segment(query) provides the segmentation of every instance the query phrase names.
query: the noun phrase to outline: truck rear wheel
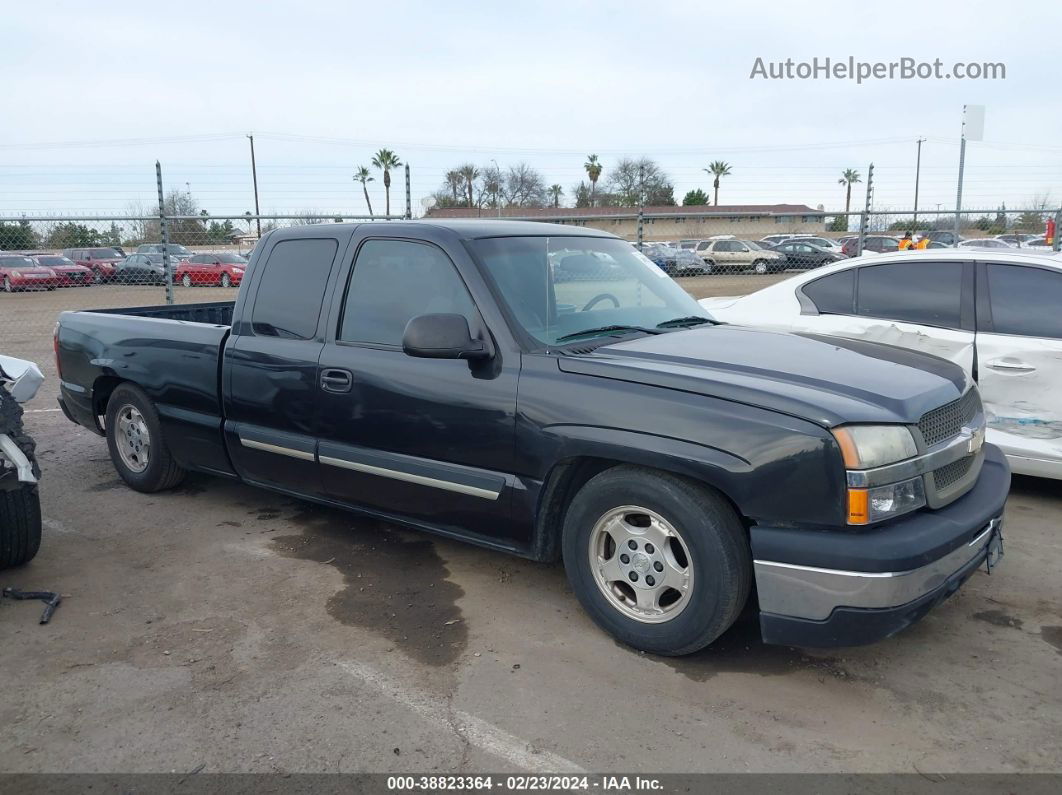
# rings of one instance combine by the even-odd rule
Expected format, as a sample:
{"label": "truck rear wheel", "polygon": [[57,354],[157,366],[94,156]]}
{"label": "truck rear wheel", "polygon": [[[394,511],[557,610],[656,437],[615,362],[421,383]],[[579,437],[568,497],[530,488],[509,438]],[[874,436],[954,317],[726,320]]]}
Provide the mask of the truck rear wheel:
{"label": "truck rear wheel", "polygon": [[22,485],[16,488],[8,490],[0,490],[0,569],[21,565],[33,559],[38,552],[41,540],[42,522],[38,488],[34,485]]}
{"label": "truck rear wheel", "polygon": [[114,389],[107,406],[105,426],[110,456],[119,475],[131,488],[148,494],[174,487],[184,478],[185,472],[173,459],[165,442],[157,412],[152,402],[141,389],[125,382]]}
{"label": "truck rear wheel", "polygon": [[742,526],[730,504],[712,489],[672,474],[631,466],[619,466],[595,476],[578,493],[567,510],[563,532],[563,557],[568,578],[580,602],[597,624],[624,643],[641,650],[664,655],[686,655],[707,646],[733,624],[748,598],[751,579],[751,556]]}

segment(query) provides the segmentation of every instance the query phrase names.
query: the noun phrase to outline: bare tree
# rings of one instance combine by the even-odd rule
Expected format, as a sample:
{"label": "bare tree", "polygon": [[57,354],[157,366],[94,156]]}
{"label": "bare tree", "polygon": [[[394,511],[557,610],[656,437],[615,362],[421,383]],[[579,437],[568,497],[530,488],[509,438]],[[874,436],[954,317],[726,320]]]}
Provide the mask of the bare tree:
{"label": "bare tree", "polygon": [[510,166],[506,174],[502,192],[508,206],[520,207],[542,207],[546,205],[548,198],[548,192],[544,178],[538,171],[525,163],[520,163],[514,166]]}
{"label": "bare tree", "polygon": [[621,159],[609,174],[607,184],[617,203],[622,206],[663,205],[675,205],[673,186],[669,178],[656,162],[646,156],[637,159],[627,158]]}

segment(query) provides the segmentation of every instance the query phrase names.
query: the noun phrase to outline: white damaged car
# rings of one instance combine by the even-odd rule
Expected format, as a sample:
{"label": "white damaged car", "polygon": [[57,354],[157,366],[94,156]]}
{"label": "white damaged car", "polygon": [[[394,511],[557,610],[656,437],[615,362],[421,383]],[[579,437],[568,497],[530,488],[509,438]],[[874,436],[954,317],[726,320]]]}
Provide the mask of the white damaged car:
{"label": "white damaged car", "polygon": [[851,259],[801,274],[743,297],[702,299],[699,303],[722,322],[875,341],[934,354],[960,364],[979,385],[988,421],[988,440],[1003,449],[1015,473],[1062,479],[1062,258],[1052,253],[1034,253],[1023,250],[942,249],[902,252]]}

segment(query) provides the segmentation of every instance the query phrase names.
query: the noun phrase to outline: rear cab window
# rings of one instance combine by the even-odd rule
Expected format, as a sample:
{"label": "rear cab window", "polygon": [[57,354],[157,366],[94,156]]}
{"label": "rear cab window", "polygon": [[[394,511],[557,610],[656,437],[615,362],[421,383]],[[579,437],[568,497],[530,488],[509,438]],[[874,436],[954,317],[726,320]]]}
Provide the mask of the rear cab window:
{"label": "rear cab window", "polygon": [[307,340],[314,337],[318,326],[325,290],[338,247],[338,241],[331,238],[311,238],[280,241],[272,247],[260,277],[251,317],[252,331],[257,335]]}

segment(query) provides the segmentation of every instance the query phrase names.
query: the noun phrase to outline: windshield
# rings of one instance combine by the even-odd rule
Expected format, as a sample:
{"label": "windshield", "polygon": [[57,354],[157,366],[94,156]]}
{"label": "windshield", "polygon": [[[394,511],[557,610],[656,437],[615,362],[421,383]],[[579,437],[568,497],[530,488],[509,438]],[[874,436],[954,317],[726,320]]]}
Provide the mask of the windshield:
{"label": "windshield", "polygon": [[18,257],[0,257],[0,268],[17,269],[34,268],[39,266],[30,258],[20,256]]}
{"label": "windshield", "polygon": [[751,250],[765,250],[761,245],[753,241],[743,241]]}
{"label": "windshield", "polygon": [[[711,318],[697,302],[647,257],[622,240],[607,238],[571,237],[509,237],[475,240],[470,245],[493,280],[516,321],[532,338],[545,345],[552,345],[585,331],[611,326],[632,326],[655,329],[659,324],[682,318]],[[587,338],[618,332],[606,330],[588,334]]]}
{"label": "windshield", "polygon": [[90,257],[94,259],[120,259],[121,257],[114,249],[108,248],[94,248],[89,251]]}
{"label": "windshield", "polygon": [[47,266],[72,266],[75,264],[72,261],[65,257],[57,256],[41,256],[36,258],[39,264]]}

